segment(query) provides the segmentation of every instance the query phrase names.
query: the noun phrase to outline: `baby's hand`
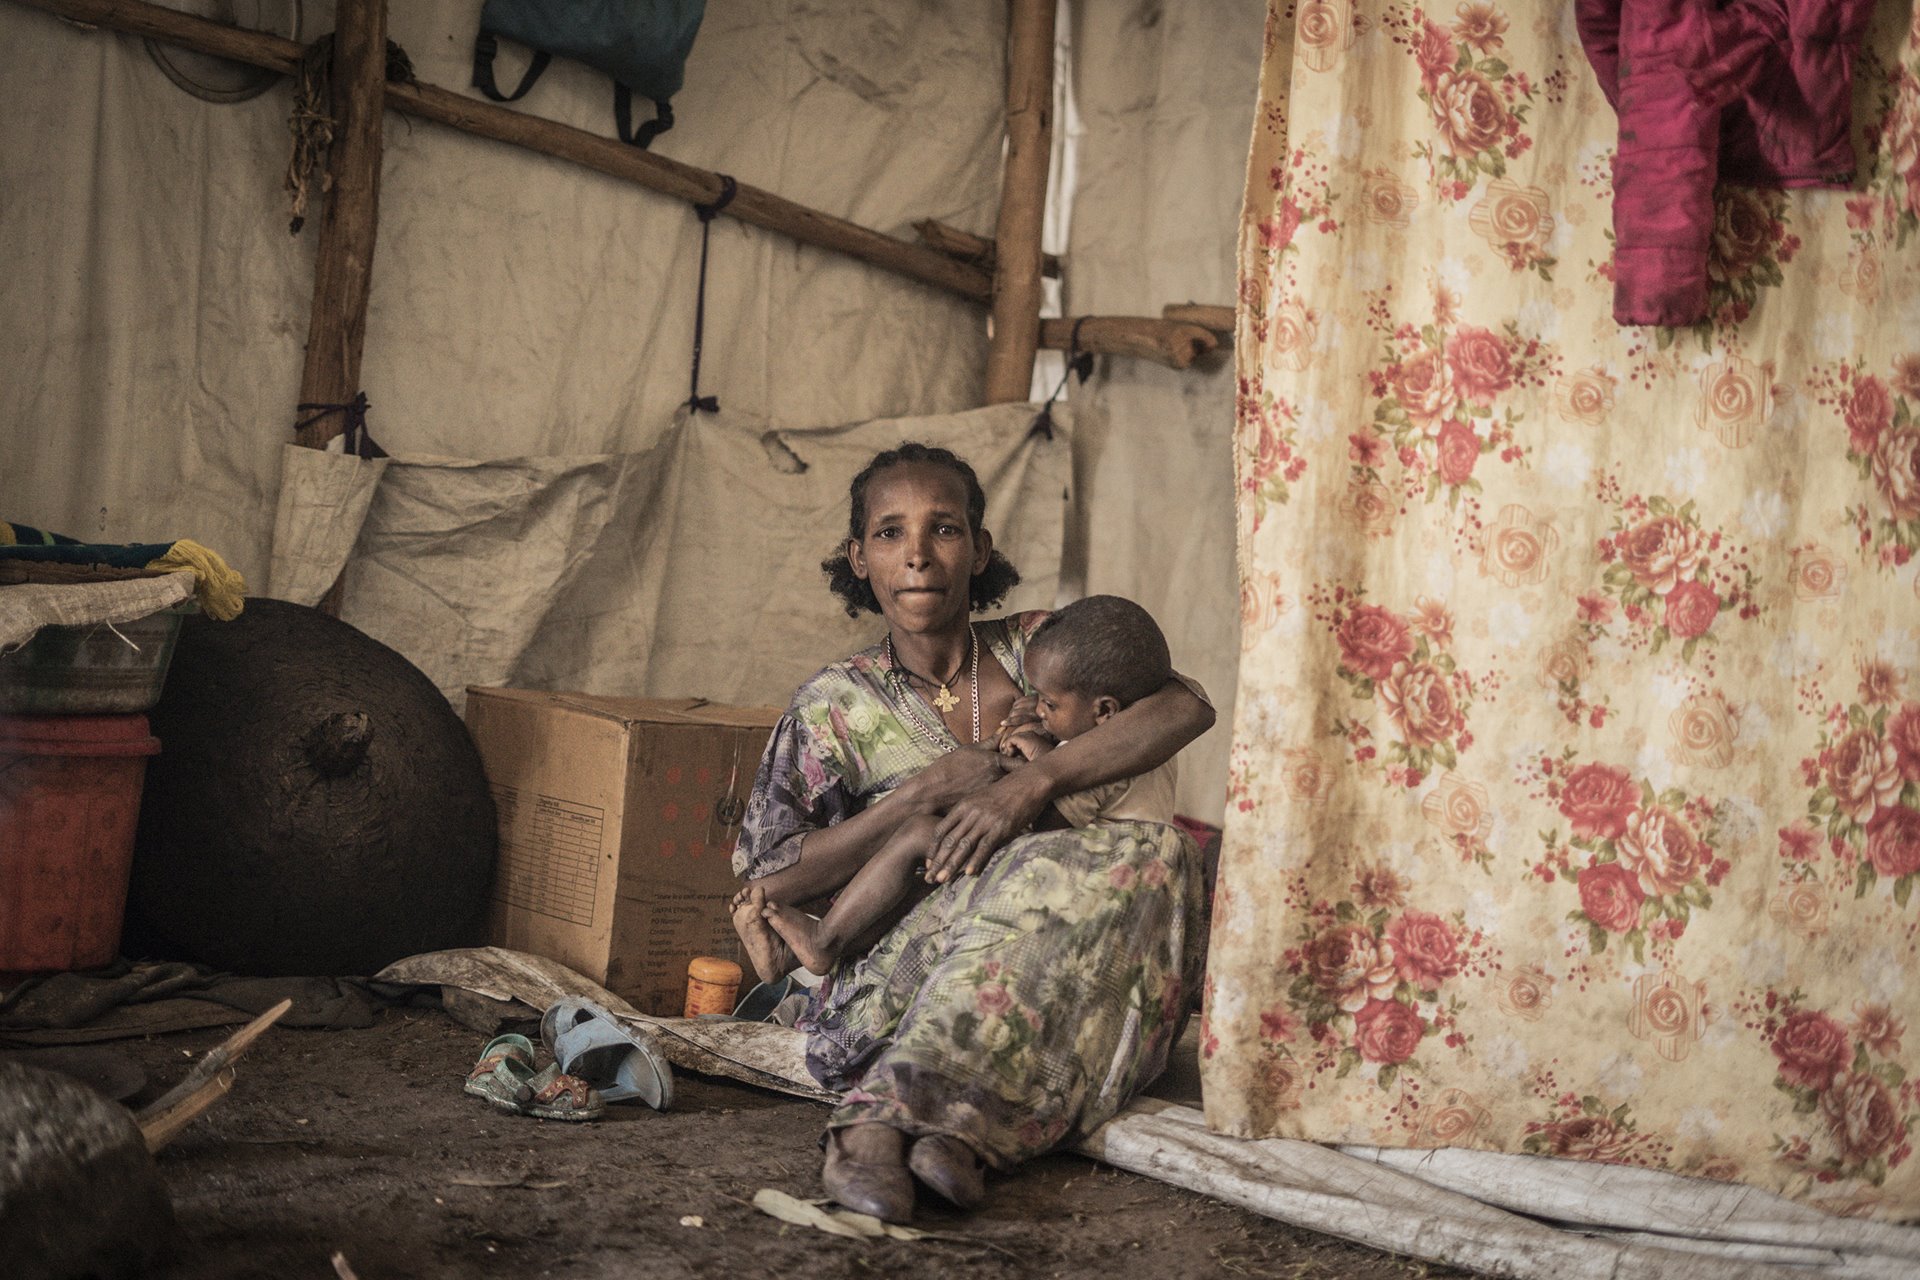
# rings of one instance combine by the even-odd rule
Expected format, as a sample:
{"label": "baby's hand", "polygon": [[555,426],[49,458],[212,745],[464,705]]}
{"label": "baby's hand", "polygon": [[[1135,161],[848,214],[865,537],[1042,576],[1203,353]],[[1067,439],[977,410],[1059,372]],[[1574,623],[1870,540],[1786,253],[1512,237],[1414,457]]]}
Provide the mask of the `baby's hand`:
{"label": "baby's hand", "polygon": [[1053,749],[1057,743],[1042,730],[1032,727],[1023,727],[1004,734],[1001,752],[1007,755],[1017,755],[1030,762]]}
{"label": "baby's hand", "polygon": [[1036,695],[1027,695],[1013,702],[1008,714],[1000,723],[998,727],[1000,737],[1004,740],[1007,736],[1024,728],[1039,725]]}

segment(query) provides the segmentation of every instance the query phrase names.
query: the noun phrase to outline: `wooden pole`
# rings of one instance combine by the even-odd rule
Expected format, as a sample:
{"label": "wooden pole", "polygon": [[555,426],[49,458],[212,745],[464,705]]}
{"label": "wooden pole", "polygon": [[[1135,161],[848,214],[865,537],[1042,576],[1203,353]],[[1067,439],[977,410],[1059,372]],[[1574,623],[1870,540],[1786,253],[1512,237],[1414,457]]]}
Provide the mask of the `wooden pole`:
{"label": "wooden pole", "polygon": [[[299,396],[297,414],[296,444],[320,449],[348,428],[350,404],[361,390],[360,375],[378,221],[383,138],[386,49],[386,0],[337,0],[329,75],[332,128],[315,265],[315,285]],[[323,613],[339,616],[343,580],[337,578],[316,605]]]}
{"label": "wooden pole", "polygon": [[[935,219],[924,219],[913,224],[916,234],[922,243],[940,252],[990,272],[995,262],[995,243],[984,237],[960,230]],[[1060,258],[1053,254],[1042,254],[1042,275],[1048,278],[1061,278],[1063,270]]]}
{"label": "wooden pole", "polygon": [[1162,309],[1163,318],[1197,325],[1218,333],[1233,333],[1235,329],[1235,307],[1213,304],[1187,303],[1183,304],[1166,304]]}
{"label": "wooden pole", "polygon": [[[603,137],[425,84],[407,85],[389,84],[388,103],[402,112],[576,163],[691,203],[712,203],[725,187],[720,175]],[[906,277],[983,303],[991,294],[991,281],[986,273],[932,250],[818,211],[742,182],[722,215],[786,235],[801,243],[845,254]]]}
{"label": "wooden pole", "polygon": [[992,331],[988,356],[985,401],[990,404],[1026,401],[1030,397],[1041,307],[1041,239],[1051,147],[1055,0],[1011,0],[1007,65],[1007,151],[995,238]]}
{"label": "wooden pole", "polygon": [[1077,318],[1047,318],[1040,323],[1040,344],[1048,349],[1066,351],[1071,349],[1098,354],[1114,354],[1151,360],[1175,369],[1185,369],[1218,348],[1219,339],[1211,330],[1198,325],[1152,317],[1085,317],[1077,319],[1081,329],[1075,344],[1073,331]]}
{"label": "wooden pole", "polygon": [[[331,114],[334,123],[316,257],[314,294],[298,404],[346,406],[358,393],[378,218],[382,158],[386,51],[386,0],[338,0],[331,66]],[[298,444],[321,449],[347,427],[345,409],[330,413],[302,412],[309,422],[298,430]]]}

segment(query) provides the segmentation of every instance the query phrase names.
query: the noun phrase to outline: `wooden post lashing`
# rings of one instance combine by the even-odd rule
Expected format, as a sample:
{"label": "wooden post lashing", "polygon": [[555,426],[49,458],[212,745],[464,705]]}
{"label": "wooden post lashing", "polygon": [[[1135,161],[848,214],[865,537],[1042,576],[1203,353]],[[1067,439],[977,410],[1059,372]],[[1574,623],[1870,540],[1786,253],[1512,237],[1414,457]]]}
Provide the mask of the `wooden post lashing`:
{"label": "wooden post lashing", "polygon": [[1007,148],[998,220],[996,225],[992,333],[988,355],[985,403],[1023,402],[1029,398],[1040,331],[1042,234],[1051,146],[1053,91],[1055,0],[1011,0],[1008,43]]}

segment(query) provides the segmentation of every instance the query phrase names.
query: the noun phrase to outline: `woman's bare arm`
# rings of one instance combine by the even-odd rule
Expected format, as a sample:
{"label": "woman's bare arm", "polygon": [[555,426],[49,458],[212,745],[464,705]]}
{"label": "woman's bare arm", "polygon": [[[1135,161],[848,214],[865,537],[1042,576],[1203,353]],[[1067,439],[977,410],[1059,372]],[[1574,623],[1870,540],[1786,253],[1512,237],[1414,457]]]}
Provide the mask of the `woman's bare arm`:
{"label": "woman's bare arm", "polygon": [[1086,733],[953,804],[938,830],[927,878],[942,883],[957,874],[977,874],[994,851],[1028,828],[1054,799],[1097,785],[1139,775],[1160,766],[1215,723],[1215,710],[1177,678]]}

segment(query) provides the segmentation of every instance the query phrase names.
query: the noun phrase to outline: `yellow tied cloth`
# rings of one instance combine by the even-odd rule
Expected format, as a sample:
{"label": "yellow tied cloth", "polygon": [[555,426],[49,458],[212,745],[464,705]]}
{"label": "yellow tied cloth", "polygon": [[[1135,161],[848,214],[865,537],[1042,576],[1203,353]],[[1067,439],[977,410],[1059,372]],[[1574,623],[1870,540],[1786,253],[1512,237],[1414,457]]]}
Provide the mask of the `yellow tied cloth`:
{"label": "yellow tied cloth", "polygon": [[229,566],[217,552],[189,539],[175,541],[166,554],[146,565],[146,569],[160,571],[191,570],[196,576],[196,599],[199,606],[208,616],[218,621],[230,621],[241,613],[245,604],[246,584],[241,574]]}

